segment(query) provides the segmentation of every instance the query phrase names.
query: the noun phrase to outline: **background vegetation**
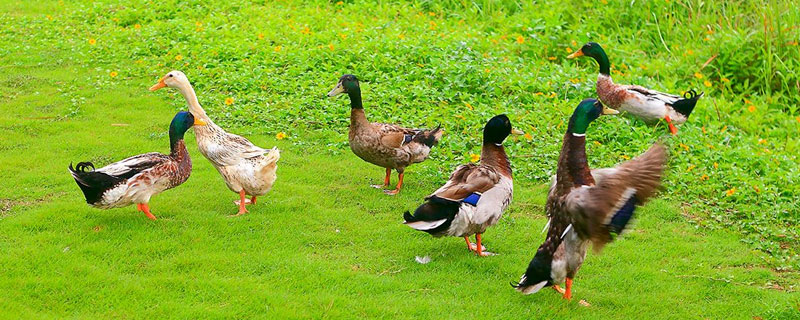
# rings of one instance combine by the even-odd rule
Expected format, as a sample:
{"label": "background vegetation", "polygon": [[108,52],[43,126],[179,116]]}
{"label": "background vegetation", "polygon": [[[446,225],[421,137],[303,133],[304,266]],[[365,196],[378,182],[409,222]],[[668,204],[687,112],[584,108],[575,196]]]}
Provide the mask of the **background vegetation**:
{"label": "background vegetation", "polygon": [[[754,316],[781,318],[798,315],[797,272],[800,267],[800,168],[798,161],[800,29],[800,14],[790,1],[720,1],[576,2],[452,1],[381,2],[365,1],[163,1],[58,1],[36,2],[10,1],[0,3],[0,109],[0,180],[0,266],[5,271],[0,302],[7,315],[36,312],[43,316],[92,316],[161,315],[176,310],[175,317],[276,315],[309,317],[400,314],[410,316],[441,315],[442,307],[454,316],[619,315],[632,314],[703,317]],[[662,198],[643,210],[637,230],[599,256],[590,257],[577,287],[595,307],[584,310],[546,293],[522,298],[505,284],[519,276],[540,241],[545,185],[554,168],[567,118],[579,100],[594,95],[595,62],[564,57],[590,39],[603,44],[610,57],[614,80],[677,93],[693,88],[707,92],[690,120],[671,141],[672,156]],[[146,92],[159,77],[173,69],[183,70],[193,82],[204,107],[216,122],[265,146],[277,145],[284,150],[278,184],[263,206],[244,219],[226,220],[228,193],[214,171],[190,144],[196,168],[189,183],[154,199],[154,213],[163,220],[150,224],[131,208],[101,212],[86,207],[65,169],[69,162],[89,159],[102,165],[136,153],[166,149],[166,126],[173,113],[186,107],[177,92]],[[446,179],[446,173],[479,152],[481,125],[496,113],[506,113],[528,136],[509,142],[517,187],[513,208],[485,238],[502,255],[480,261],[462,251],[459,241],[430,239],[399,225],[400,215]],[[365,185],[381,178],[383,172],[352,157],[346,143],[347,100],[323,98],[342,73],[355,73],[362,81],[366,110],[371,120],[431,127],[441,123],[448,133],[429,161],[411,168],[405,192],[396,198],[383,197]],[[668,131],[662,125],[652,127],[628,117],[604,117],[590,128],[589,163],[595,167],[609,166],[639,154]],[[417,265],[414,255],[433,255],[432,264]]]}

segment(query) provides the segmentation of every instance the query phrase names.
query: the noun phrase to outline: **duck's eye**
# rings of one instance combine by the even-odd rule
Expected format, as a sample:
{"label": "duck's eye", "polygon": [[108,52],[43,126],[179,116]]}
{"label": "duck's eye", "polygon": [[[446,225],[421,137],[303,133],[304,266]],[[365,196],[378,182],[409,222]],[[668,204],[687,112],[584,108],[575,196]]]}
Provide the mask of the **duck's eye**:
{"label": "duck's eye", "polygon": [[169,74],[169,77],[173,77],[173,75],[171,74]]}

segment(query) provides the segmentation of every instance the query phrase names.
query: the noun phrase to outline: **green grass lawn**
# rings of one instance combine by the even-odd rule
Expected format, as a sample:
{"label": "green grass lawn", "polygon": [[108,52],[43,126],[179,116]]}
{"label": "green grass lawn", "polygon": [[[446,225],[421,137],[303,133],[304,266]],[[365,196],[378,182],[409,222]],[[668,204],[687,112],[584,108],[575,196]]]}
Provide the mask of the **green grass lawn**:
{"label": "green grass lawn", "polygon": [[[783,2],[734,6],[675,1],[643,4],[656,15],[621,4],[560,6],[551,1],[518,6],[509,1],[378,3],[374,2],[220,1],[99,2],[63,1],[42,3],[14,1],[0,3],[0,195],[0,318],[352,318],[356,317],[447,318],[710,318],[800,319],[799,233],[798,82],[798,12]],[[552,289],[524,297],[511,288],[543,239],[545,197],[568,115],[580,99],[593,95],[596,64],[563,58],[590,38],[606,45],[617,80],[677,92],[695,87],[708,93],[690,120],[670,142],[672,157],[661,195],[642,209],[632,230],[598,255],[590,254],[575,281],[574,296],[592,303],[588,308],[564,301]],[[201,103],[216,122],[264,147],[278,146],[282,151],[276,186],[244,217],[233,218],[235,194],[228,190],[213,167],[198,153],[192,132],[186,135],[195,167],[189,181],[152,199],[151,208],[159,220],[150,221],[132,207],[103,211],[89,208],[67,170],[68,163],[90,160],[101,166],[137,153],[168,150],[167,126],[174,113],[186,107],[181,97],[170,89],[152,93],[146,89],[170,69],[182,69],[194,83]],[[485,234],[485,245],[498,256],[477,259],[458,238],[436,239],[402,225],[402,215],[445,181],[450,170],[479,151],[480,129],[491,114],[507,113],[515,125],[531,135],[507,141],[516,180],[514,202],[499,223]],[[441,122],[447,133],[428,161],[408,168],[403,192],[392,198],[368,186],[381,180],[384,172],[351,154],[346,142],[347,100],[322,98],[344,72],[361,76],[367,115],[373,120],[433,127]],[[628,117],[604,117],[590,126],[588,156],[592,167],[609,166],[638,154],[667,132],[662,123],[654,128]],[[413,258],[428,255],[433,260],[423,266]]]}

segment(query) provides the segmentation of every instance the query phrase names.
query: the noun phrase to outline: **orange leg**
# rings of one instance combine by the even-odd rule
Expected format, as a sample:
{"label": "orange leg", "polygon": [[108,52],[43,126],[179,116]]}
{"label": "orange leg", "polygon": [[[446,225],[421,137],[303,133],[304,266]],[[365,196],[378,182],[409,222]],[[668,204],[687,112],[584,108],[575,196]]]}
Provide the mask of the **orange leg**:
{"label": "orange leg", "polygon": [[137,210],[144,212],[148,218],[152,220],[156,220],[156,217],[150,212],[149,205],[147,204],[137,204]]}
{"label": "orange leg", "polygon": [[385,191],[386,194],[391,195],[395,195],[400,192],[401,188],[403,183],[404,173],[399,173],[398,178],[399,176],[399,180],[395,190],[390,190]]}
{"label": "orange leg", "polygon": [[564,293],[565,295],[565,290],[561,288],[561,287],[557,285],[553,285],[552,288],[559,293],[563,295]]}
{"label": "orange leg", "polygon": [[248,211],[245,207],[246,202],[245,197],[246,199],[246,194],[244,190],[241,190],[239,193],[240,197],[239,208],[239,212],[232,216],[237,216],[242,215],[248,212]]}
{"label": "orange leg", "polygon": [[677,128],[672,124],[671,119],[668,114],[664,119],[667,123],[670,131],[672,135],[677,135]]}
{"label": "orange leg", "polygon": [[390,168],[386,168],[386,173],[383,185],[371,185],[372,187],[382,189],[388,187],[390,183],[391,171],[391,169]]}
{"label": "orange leg", "polygon": [[566,289],[564,293],[563,297],[568,300],[571,300],[572,296],[572,290],[571,292],[572,284],[572,278],[566,278]]}
{"label": "orange leg", "polygon": [[473,250],[472,243],[471,244],[470,240],[468,236],[465,236],[464,238],[466,242],[468,249],[468,250],[472,251]]}
{"label": "orange leg", "polygon": [[481,233],[477,233],[476,236],[476,251],[477,255],[482,257],[489,256],[490,254],[486,252],[483,252],[482,240]]}
{"label": "orange leg", "polygon": [[255,205],[256,203],[256,198],[258,197],[254,196],[251,198],[251,204]]}

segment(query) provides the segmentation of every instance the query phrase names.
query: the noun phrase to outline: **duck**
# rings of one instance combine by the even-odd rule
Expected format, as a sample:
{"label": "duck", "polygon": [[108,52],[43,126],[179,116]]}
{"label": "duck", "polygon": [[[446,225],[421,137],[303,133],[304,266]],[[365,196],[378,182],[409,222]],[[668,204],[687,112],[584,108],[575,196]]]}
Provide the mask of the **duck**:
{"label": "duck", "polygon": [[156,84],[151,87],[149,91],[155,91],[165,87],[169,87],[178,90],[184,97],[192,114],[206,123],[205,126],[195,129],[195,136],[199,151],[205,158],[209,160],[222,177],[228,188],[240,197],[233,202],[238,206],[238,213],[231,216],[238,216],[248,213],[245,205],[250,204],[255,205],[258,197],[267,194],[272,188],[277,178],[277,163],[280,158],[280,152],[275,146],[271,149],[265,149],[255,145],[247,139],[238,135],[227,132],[211,120],[199,103],[196,94],[187,77],[183,72],[174,69],[158,80]]}
{"label": "duck", "polygon": [[188,112],[182,111],[175,115],[169,127],[170,149],[170,155],[154,152],[133,156],[97,169],[91,161],[79,162],[74,168],[70,162],[69,171],[84,195],[86,201],[90,206],[101,209],[107,209],[124,207],[136,203],[138,211],[142,212],[151,220],[157,219],[150,210],[149,203],[151,197],[164,191],[178,186],[188,180],[192,170],[192,162],[184,141],[184,134],[190,128],[204,126],[205,122],[194,117]]}
{"label": "duck", "polygon": [[681,96],[661,92],[635,85],[629,85],[615,84],[610,75],[610,65],[608,57],[602,47],[597,42],[588,42],[578,50],[567,56],[568,59],[584,56],[593,58],[599,64],[599,73],[596,85],[596,92],[601,102],[613,109],[625,111],[649,123],[654,123],[663,119],[667,124],[671,134],[676,135],[678,131],[675,125],[686,122],[694,109],[698,100],[703,96],[704,92],[697,94],[695,90],[689,90]]}
{"label": "duck", "polygon": [[[512,129],[511,122],[505,114],[492,117],[485,125],[483,131],[483,141],[479,165],[472,163],[458,166],[452,173],[444,185],[425,198],[425,202],[416,209],[413,215],[408,211],[403,214],[404,224],[416,230],[426,232],[435,237],[449,236],[465,238],[467,249],[482,257],[494,255],[482,245],[482,234],[491,226],[495,225],[511,202],[513,195],[513,178],[511,164],[503,146],[504,140],[511,134],[521,134],[521,131]],[[475,235],[476,243],[470,243],[470,235]]]}
{"label": "duck", "polygon": [[[549,221],[545,227],[547,231],[546,239],[539,247],[518,283],[510,283],[515,289],[524,294],[533,294],[548,285],[563,295],[564,299],[571,299],[573,280],[584,261],[589,244],[599,253],[603,247],[624,231],[633,217],[636,209],[654,195],[660,185],[667,157],[665,148],[659,141],[641,155],[611,168],[589,169],[585,148],[587,128],[592,121],[605,114],[616,114],[616,110],[607,108],[595,99],[585,99],[575,109],[570,119],[559,156],[557,170],[549,191],[545,208]],[[559,287],[560,283],[565,283],[566,289]]]}
{"label": "duck", "polygon": [[[350,147],[353,153],[366,162],[385,168],[385,176],[383,185],[372,185],[372,187],[383,189],[387,195],[397,195],[403,186],[404,172],[409,165],[422,162],[427,159],[433,146],[439,142],[443,133],[441,125],[432,130],[407,128],[392,124],[369,122],[363,108],[359,81],[355,75],[345,74],[340,79],[333,89],[328,93],[328,97],[334,97],[346,92],[349,97],[351,106],[350,122],[348,138]],[[392,170],[396,170],[398,174],[398,182],[394,190],[385,190],[389,187]]]}

